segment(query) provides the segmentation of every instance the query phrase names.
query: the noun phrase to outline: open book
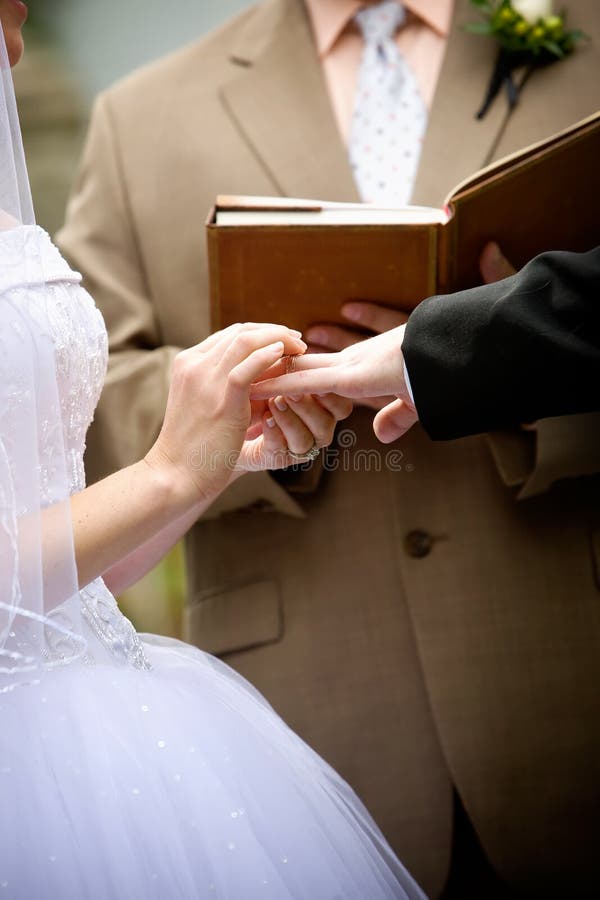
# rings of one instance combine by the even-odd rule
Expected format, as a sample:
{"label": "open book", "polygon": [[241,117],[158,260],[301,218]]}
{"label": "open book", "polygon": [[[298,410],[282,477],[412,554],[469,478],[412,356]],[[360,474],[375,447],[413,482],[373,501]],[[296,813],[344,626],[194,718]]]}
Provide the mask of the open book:
{"label": "open book", "polygon": [[273,197],[219,196],[207,222],[212,324],[215,330],[237,321],[277,321],[302,330],[317,321],[343,322],[339,309],[345,300],[370,300],[410,312],[425,297],[480,284],[478,261],[483,245],[494,238],[517,269],[545,249],[586,250],[600,243],[600,112],[549,138],[503,159],[474,174],[450,191],[442,210],[423,207],[391,208]]}

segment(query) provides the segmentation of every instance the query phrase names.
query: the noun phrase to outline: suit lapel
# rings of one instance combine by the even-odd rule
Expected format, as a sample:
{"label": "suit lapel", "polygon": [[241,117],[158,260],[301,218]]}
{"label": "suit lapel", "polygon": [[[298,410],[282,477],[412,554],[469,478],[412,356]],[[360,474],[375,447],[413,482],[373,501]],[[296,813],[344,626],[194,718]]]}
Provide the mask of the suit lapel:
{"label": "suit lapel", "polygon": [[[228,115],[273,182],[273,191],[290,196],[355,201],[359,199],[342,141],[338,132],[302,0],[267,0],[259,5],[238,32],[229,54],[232,77],[221,90],[221,100]],[[511,114],[503,95],[498,96],[483,121],[475,118],[492,71],[496,50],[494,41],[465,32],[464,25],[477,15],[469,0],[456,0],[449,40],[430,115],[412,202],[440,207],[453,186],[504,152],[505,135],[513,133],[508,122],[522,121],[533,98],[533,84],[526,87],[516,111]],[[586,2],[573,3],[573,24],[585,24],[593,18],[585,14]],[[530,142],[526,128],[519,145]],[[533,134],[531,141],[544,136]],[[562,85],[565,73],[560,71]]]}
{"label": "suit lapel", "polygon": [[468,0],[457,0],[444,60],[429,117],[429,122],[412,199],[412,203],[441,206],[446,196],[457,183],[488,163],[510,115],[504,97],[498,96],[483,120],[477,121],[475,114],[480,105],[491,74],[497,48],[491,40],[465,32],[464,25],[478,15]]}
{"label": "suit lapel", "polygon": [[221,99],[237,128],[270,175],[276,189],[283,195],[338,200],[357,200],[358,196],[347,160],[345,149],[336,127],[321,68],[317,57],[303,3],[293,0],[272,0],[259,6],[232,48],[230,58],[235,77],[222,88]]}

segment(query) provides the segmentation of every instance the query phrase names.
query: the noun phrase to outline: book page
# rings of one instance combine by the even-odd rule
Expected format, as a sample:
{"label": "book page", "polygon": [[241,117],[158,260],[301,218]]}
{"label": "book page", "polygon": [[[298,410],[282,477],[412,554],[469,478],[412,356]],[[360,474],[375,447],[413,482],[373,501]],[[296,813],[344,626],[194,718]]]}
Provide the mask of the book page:
{"label": "book page", "polygon": [[[294,206],[292,201],[289,208],[261,208],[252,207],[232,209],[216,208],[216,225],[221,226],[246,226],[269,225],[304,226],[350,225],[443,224],[448,220],[448,213],[443,210],[426,207],[411,206],[403,208],[376,207],[366,204],[352,204],[332,203],[322,204],[320,208],[310,208]],[[259,198],[252,198],[255,202]]]}

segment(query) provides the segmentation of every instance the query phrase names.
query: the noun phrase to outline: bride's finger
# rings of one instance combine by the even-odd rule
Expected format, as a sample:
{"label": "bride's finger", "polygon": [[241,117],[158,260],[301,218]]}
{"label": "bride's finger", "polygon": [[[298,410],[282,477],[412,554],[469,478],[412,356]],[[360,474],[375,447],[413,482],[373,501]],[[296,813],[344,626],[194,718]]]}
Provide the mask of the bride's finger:
{"label": "bride's finger", "polygon": [[275,469],[287,466],[292,462],[285,437],[268,409],[267,409],[257,427],[260,433],[254,434],[254,429],[249,429],[238,460],[238,466],[248,471],[253,470]]}
{"label": "bride's finger", "polygon": [[253,438],[246,438],[243,444],[236,462],[236,469],[244,471],[257,471],[265,468],[264,455],[264,434],[262,430],[260,434]]}
{"label": "bride's finger", "polygon": [[282,356],[284,349],[284,341],[277,341],[253,351],[227,373],[225,390],[229,400],[233,402],[242,402],[247,406],[249,399],[249,387],[258,374]]}
{"label": "bride's finger", "polygon": [[261,420],[251,424],[248,428],[245,435],[244,440],[247,441],[252,441],[262,433],[263,428],[262,417]]}
{"label": "bride's finger", "polygon": [[289,361],[290,357],[288,355],[284,355],[275,363],[259,375],[256,381],[259,383],[264,380],[278,377],[285,374],[289,371]]}
{"label": "bride's finger", "polygon": [[[299,354],[304,352],[306,345],[301,339],[291,334],[285,326],[268,325],[257,329],[244,329],[236,333],[225,347],[216,344],[212,351],[215,358],[216,367],[223,373],[232,370],[255,351],[272,343],[281,341],[283,345],[282,354]],[[257,378],[261,372],[256,372]]]}
{"label": "bride's finger", "polygon": [[287,439],[270,410],[268,410],[263,418],[263,446],[262,450],[268,461],[269,468],[281,468],[290,464],[290,459]]}
{"label": "bride's finger", "polygon": [[[312,430],[281,395],[268,402],[272,418],[283,434],[287,446],[293,454],[303,455],[309,452],[314,445],[323,446],[319,441],[323,439],[322,432],[327,432],[327,425],[332,421],[330,416],[323,410],[321,410],[328,423],[320,422],[316,435]],[[327,443],[327,434],[325,433],[323,442]]]}
{"label": "bride's finger", "polygon": [[244,326],[240,323],[235,323],[210,335],[204,340],[183,350],[179,355],[196,357],[200,354],[205,354],[222,346],[223,347],[229,344],[235,335],[242,332]]}
{"label": "bride's finger", "polygon": [[251,402],[251,415],[250,424],[260,423],[264,414],[267,409],[267,401],[263,399],[257,400],[252,399]]}
{"label": "bride's finger", "polygon": [[[213,349],[216,345],[229,342],[234,336],[244,331],[256,330],[264,328],[265,326],[286,328],[284,326],[278,326],[271,323],[261,323],[247,322],[245,323],[235,323],[210,335],[203,341],[189,349],[197,351],[205,353]],[[290,334],[298,338],[301,338],[301,332],[285,328]]]}

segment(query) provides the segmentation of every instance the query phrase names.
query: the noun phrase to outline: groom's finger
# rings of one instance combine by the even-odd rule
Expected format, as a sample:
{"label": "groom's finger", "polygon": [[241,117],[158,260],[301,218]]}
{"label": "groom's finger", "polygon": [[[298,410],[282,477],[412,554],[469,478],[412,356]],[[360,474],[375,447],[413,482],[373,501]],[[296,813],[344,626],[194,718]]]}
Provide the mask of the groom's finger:
{"label": "groom's finger", "polygon": [[340,396],[336,394],[320,394],[314,398],[316,402],[333,416],[337,422],[346,418],[351,414],[354,405],[352,400]]}
{"label": "groom's finger", "polygon": [[[269,398],[279,394],[336,393],[335,389],[331,386],[335,380],[338,384],[338,379],[333,370],[334,365],[339,364],[339,353],[329,354],[316,353],[294,356],[293,361],[293,371],[289,372],[290,360],[284,357],[268,370],[261,374],[251,389],[251,398]],[[273,378],[274,372],[290,373],[277,376]]]}
{"label": "groom's finger", "polygon": [[[273,379],[307,369],[331,367],[339,361],[339,354],[334,353],[330,354],[325,354],[321,352],[312,352],[291,356],[284,356],[257,378],[255,383],[265,382],[268,379]],[[252,396],[262,397],[264,395],[257,393]],[[274,394],[268,394],[264,397],[274,396]]]}
{"label": "groom's finger", "polygon": [[[260,374],[282,356],[286,349],[283,339],[267,346],[261,346],[247,354],[248,347],[245,348],[244,358],[228,372],[226,389],[228,398],[242,402],[246,408],[250,399],[251,409],[256,397],[249,398],[249,392],[252,384]],[[267,393],[267,397],[273,396]],[[223,366],[223,361],[219,364]]]}
{"label": "groom's finger", "polygon": [[378,412],[374,419],[373,426],[376,437],[383,443],[390,443],[405,434],[418,420],[416,410],[400,399],[397,399]]}
{"label": "groom's finger", "polygon": [[284,375],[288,369],[288,356],[284,356],[258,376],[256,383]]}
{"label": "groom's finger", "polygon": [[251,386],[251,398],[267,398],[281,394],[285,396],[290,396],[310,394],[336,393],[345,396],[344,392],[340,387],[340,379],[335,369],[322,367],[322,368],[296,372],[276,378],[256,383]]}

